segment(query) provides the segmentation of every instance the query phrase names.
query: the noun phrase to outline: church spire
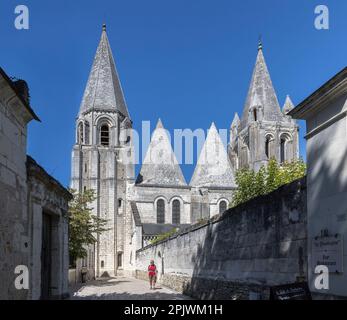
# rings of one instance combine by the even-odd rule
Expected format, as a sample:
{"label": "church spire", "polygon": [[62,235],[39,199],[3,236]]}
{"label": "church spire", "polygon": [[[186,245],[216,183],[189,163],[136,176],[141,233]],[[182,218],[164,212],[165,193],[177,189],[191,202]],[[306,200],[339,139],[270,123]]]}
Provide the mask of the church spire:
{"label": "church spire", "polygon": [[223,187],[232,188],[236,186],[232,167],[222,140],[214,123],[212,123],[207,135],[204,145],[199,156],[197,164],[190,182],[190,186],[195,187]]}
{"label": "church spire", "polygon": [[234,116],[234,118],[231,125],[231,128],[237,128],[239,126],[240,122],[240,121],[237,111]]}
{"label": "church spire", "polygon": [[120,113],[125,117],[130,118],[127,108],[119,78],[116,68],[113,56],[108,39],[106,31],[106,25],[103,23],[101,37],[94,60],[93,65],[88,80],[80,108],[80,114],[93,110],[110,111],[116,111]]}
{"label": "church spire", "polygon": [[283,114],[285,114],[285,115],[293,109],[294,109],[294,105],[289,95],[287,95],[286,98],[284,105],[282,111],[283,109]]}
{"label": "church spire", "polygon": [[260,39],[259,41],[258,48],[258,53],[249,89],[245,105],[241,122],[241,125],[243,128],[247,126],[249,118],[249,114],[252,108],[257,107],[261,107],[263,111],[263,119],[270,121],[276,121],[282,119],[282,115],[280,107],[278,101],[265,60],[263,53],[263,45]]}
{"label": "church spire", "polygon": [[148,185],[171,186],[186,186],[187,184],[184,177],[176,157],[172,148],[168,134],[162,123],[163,122],[159,119],[156,127],[151,138],[151,141],[147,151],[139,174],[136,181],[136,185]]}

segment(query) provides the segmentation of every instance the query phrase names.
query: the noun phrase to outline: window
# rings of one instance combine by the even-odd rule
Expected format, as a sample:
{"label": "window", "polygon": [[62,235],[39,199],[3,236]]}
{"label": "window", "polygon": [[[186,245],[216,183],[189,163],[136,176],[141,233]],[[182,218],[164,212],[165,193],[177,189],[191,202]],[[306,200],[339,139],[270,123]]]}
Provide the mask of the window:
{"label": "window", "polygon": [[159,199],[157,202],[157,223],[160,224],[164,224],[165,222],[165,203],[163,199]]}
{"label": "window", "polygon": [[254,121],[257,121],[257,110],[255,109],[253,109],[253,113]]}
{"label": "window", "polygon": [[286,139],[283,137],[282,136],[280,143],[280,163],[284,163],[286,160],[285,155],[286,157],[285,152]]}
{"label": "window", "polygon": [[81,123],[83,122],[79,123],[78,128],[78,142],[79,144],[83,144],[84,139],[83,130],[83,123]]}
{"label": "window", "polygon": [[121,208],[122,204],[122,199],[118,199],[118,207]]}
{"label": "window", "polygon": [[89,122],[85,122],[85,144],[89,144],[90,128]]}
{"label": "window", "polygon": [[221,200],[223,201],[220,201],[219,206],[219,212],[220,214],[224,213],[227,209],[227,202],[225,200]]}
{"label": "window", "polygon": [[269,158],[269,145],[270,141],[269,137],[266,138],[265,147],[265,153],[267,158]]}
{"label": "window", "polygon": [[122,267],[122,263],[123,255],[122,253],[118,253],[117,256],[117,267],[120,268]]}
{"label": "window", "polygon": [[102,125],[100,131],[100,141],[101,145],[105,146],[109,146],[109,129],[108,125]]}
{"label": "window", "polygon": [[273,137],[271,135],[267,135],[269,136],[266,136],[265,147],[265,153],[267,158],[270,159],[273,155],[272,147],[273,143]]}
{"label": "window", "polygon": [[180,224],[180,201],[176,199],[176,200],[173,201],[172,206],[172,223],[175,224]]}
{"label": "window", "polygon": [[104,260],[101,260],[101,268],[104,268]]}

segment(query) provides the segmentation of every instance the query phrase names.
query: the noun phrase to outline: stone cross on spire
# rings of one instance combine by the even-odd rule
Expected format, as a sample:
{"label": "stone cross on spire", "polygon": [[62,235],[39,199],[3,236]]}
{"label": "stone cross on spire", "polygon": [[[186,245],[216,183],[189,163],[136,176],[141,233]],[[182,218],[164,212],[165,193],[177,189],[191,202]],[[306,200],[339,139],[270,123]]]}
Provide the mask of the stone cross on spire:
{"label": "stone cross on spire", "polygon": [[263,47],[262,42],[262,37],[263,36],[259,35],[258,48],[258,50],[262,50]]}

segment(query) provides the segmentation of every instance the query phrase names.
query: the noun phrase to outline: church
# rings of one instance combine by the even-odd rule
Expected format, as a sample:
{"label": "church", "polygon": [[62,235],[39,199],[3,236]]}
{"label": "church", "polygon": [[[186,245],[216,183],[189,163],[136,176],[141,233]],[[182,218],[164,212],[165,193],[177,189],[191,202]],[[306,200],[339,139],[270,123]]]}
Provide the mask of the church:
{"label": "church", "polygon": [[186,181],[172,147],[162,121],[158,120],[139,174],[135,178],[135,151],[132,132],[132,122],[104,25],[99,43],[76,120],[76,138],[72,153],[71,188],[81,192],[88,189],[95,189],[97,198],[92,205],[94,214],[107,220],[107,231],[100,235],[96,244],[88,248],[88,257],[78,262],[77,269],[86,268],[90,279],[96,277],[122,275],[131,275],[136,267],[136,251],[147,245],[159,235],[197,223],[224,212],[228,208],[237,186],[235,182],[235,171],[241,168],[249,168],[258,170],[267,163],[270,158],[275,158],[280,162],[290,161],[298,158],[298,125],[287,113],[295,107],[288,95],[282,109],[280,106],[264,58],[262,44],[259,44],[257,58],[243,112],[241,119],[236,113],[230,129],[230,140],[226,150],[214,122],[210,127],[190,182]]}

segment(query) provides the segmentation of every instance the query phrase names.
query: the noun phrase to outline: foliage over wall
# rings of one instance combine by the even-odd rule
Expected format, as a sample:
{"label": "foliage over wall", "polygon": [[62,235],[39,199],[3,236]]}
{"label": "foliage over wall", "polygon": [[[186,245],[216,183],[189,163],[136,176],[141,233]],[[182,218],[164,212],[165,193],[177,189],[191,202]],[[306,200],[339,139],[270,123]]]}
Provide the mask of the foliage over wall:
{"label": "foliage over wall", "polygon": [[168,232],[165,233],[157,236],[155,239],[150,242],[150,244],[155,244],[159,242],[169,238],[175,234],[178,230],[177,228],[174,228]]}
{"label": "foliage over wall", "polygon": [[234,195],[231,206],[234,207],[256,197],[270,193],[277,189],[281,186],[292,182],[305,176],[306,172],[306,163],[301,159],[296,161],[284,163],[280,165],[275,159],[271,159],[267,166],[263,166],[258,172],[250,169],[241,169],[236,172],[236,182],[238,186],[237,190]]}

